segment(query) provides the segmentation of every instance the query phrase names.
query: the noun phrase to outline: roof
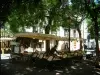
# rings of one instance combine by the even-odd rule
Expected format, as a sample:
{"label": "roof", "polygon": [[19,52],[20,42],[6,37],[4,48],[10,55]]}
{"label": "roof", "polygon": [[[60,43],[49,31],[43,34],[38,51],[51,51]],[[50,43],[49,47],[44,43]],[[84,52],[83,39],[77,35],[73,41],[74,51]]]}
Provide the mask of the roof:
{"label": "roof", "polygon": [[18,33],[14,35],[16,36],[14,37],[26,37],[35,39],[36,37],[36,39],[45,40],[55,40],[68,41],[68,37],[54,36],[56,35],[46,34],[34,33]]}

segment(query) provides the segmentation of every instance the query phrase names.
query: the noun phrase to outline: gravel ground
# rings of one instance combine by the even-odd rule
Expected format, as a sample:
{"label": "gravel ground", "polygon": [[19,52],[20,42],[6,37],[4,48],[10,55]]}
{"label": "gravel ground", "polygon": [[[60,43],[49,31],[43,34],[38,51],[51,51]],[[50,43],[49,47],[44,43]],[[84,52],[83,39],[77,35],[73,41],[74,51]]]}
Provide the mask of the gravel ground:
{"label": "gravel ground", "polygon": [[6,60],[1,60],[1,75],[100,75],[100,69],[99,68],[95,68],[95,66],[93,66],[91,62],[87,61],[78,62],[67,66],[65,68],[59,69],[60,68],[56,69],[52,68],[52,70],[44,69],[37,68],[32,64],[28,65],[30,64],[22,63],[12,63],[8,61],[10,60],[4,59]]}

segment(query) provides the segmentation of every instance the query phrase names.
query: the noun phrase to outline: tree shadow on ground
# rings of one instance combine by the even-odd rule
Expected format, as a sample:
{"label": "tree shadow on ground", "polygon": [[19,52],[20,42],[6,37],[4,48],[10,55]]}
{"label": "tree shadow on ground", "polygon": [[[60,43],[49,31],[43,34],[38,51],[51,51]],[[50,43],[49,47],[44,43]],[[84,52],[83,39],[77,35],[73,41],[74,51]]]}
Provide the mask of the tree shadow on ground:
{"label": "tree shadow on ground", "polygon": [[1,75],[34,75],[32,74],[37,75],[57,75],[55,74],[64,75],[100,75],[100,69],[94,67],[90,62],[84,61],[80,62],[76,62],[70,65],[63,68],[54,68],[53,66],[52,70],[51,70],[45,68],[45,69],[35,67],[33,63],[33,65],[29,65],[24,63],[11,63],[8,61],[4,61],[2,62],[1,63]]}

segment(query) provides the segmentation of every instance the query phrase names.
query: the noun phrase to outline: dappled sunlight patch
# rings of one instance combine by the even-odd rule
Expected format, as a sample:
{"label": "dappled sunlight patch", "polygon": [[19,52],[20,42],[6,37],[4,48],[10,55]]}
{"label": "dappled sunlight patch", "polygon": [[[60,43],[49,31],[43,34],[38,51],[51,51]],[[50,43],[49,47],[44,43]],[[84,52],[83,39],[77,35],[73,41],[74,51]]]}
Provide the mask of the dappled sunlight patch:
{"label": "dappled sunlight patch", "polygon": [[61,70],[54,70],[57,72],[63,73],[63,71]]}
{"label": "dappled sunlight patch", "polygon": [[88,65],[90,64],[85,64]]}
{"label": "dappled sunlight patch", "polygon": [[15,72],[18,73],[18,71]]}
{"label": "dappled sunlight patch", "polygon": [[20,71],[22,72],[17,71],[16,70],[15,75],[25,75],[29,72],[25,71]]}
{"label": "dappled sunlight patch", "polygon": [[68,68],[65,69],[66,73],[69,73],[70,72]]}
{"label": "dappled sunlight patch", "polygon": [[4,66],[5,67],[7,67],[6,63]]}
{"label": "dappled sunlight patch", "polygon": [[56,75],[60,75],[62,74],[58,72],[57,74],[56,72]]}
{"label": "dappled sunlight patch", "polygon": [[78,69],[82,69],[84,68],[80,68]]}
{"label": "dappled sunlight patch", "polygon": [[32,72],[33,70],[30,68],[28,67],[25,69]]}
{"label": "dappled sunlight patch", "polygon": [[100,72],[95,72],[98,74],[100,74]]}
{"label": "dappled sunlight patch", "polygon": [[43,72],[41,71],[49,72],[49,70],[47,69],[39,69],[38,72]]}
{"label": "dappled sunlight patch", "polygon": [[68,68],[66,68],[65,71],[68,71]]}
{"label": "dappled sunlight patch", "polygon": [[21,73],[17,73],[14,75],[21,75]]}
{"label": "dappled sunlight patch", "polygon": [[25,74],[18,73],[16,74],[14,75],[23,75]]}
{"label": "dappled sunlight patch", "polygon": [[85,64],[88,62],[81,62]]}
{"label": "dappled sunlight patch", "polygon": [[32,67],[35,69],[37,67]]}
{"label": "dappled sunlight patch", "polygon": [[74,64],[77,66],[79,66],[79,64]]}
{"label": "dappled sunlight patch", "polygon": [[68,73],[70,73],[70,71],[65,72]]}
{"label": "dappled sunlight patch", "polygon": [[74,66],[71,66],[71,69],[78,69]]}
{"label": "dappled sunlight patch", "polygon": [[44,69],[44,71],[50,71],[48,69]]}
{"label": "dappled sunlight patch", "polygon": [[[37,67],[34,65],[35,66],[31,65],[27,65],[23,63],[9,63],[8,60],[3,63],[3,61],[1,65],[2,65],[2,71],[4,68],[4,72],[7,71],[9,71],[6,73],[9,73],[10,71],[11,75],[82,75],[80,74],[85,75],[85,74],[96,75],[100,75],[100,69],[95,68],[97,67],[92,67],[92,65],[87,62],[86,64],[83,63],[84,61],[81,63],[77,63],[66,66],[65,66],[62,68],[57,67],[57,68],[54,67],[53,69],[51,66],[50,70],[47,66],[47,68],[41,68]],[[89,65],[86,65],[87,64]],[[58,73],[60,74],[57,74]]]}
{"label": "dappled sunlight patch", "polygon": [[37,72],[42,72],[44,70],[42,69]]}

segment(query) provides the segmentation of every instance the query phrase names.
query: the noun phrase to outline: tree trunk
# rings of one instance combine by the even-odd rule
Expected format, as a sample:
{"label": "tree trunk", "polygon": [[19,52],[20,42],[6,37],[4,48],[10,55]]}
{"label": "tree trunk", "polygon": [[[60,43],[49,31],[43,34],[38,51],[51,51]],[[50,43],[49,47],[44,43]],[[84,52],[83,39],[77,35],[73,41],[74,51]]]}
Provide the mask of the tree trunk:
{"label": "tree trunk", "polygon": [[[48,24],[45,29],[45,34],[49,34],[50,30],[50,26],[52,21],[50,17],[48,17]],[[50,50],[50,40],[46,40],[46,49],[45,47],[47,54]]]}
{"label": "tree trunk", "polygon": [[78,26],[77,30],[79,34],[80,45],[80,49],[81,51],[83,47],[82,46],[82,42],[81,31],[79,27]]}
{"label": "tree trunk", "polygon": [[96,48],[96,56],[98,57],[100,53],[99,50],[99,46],[98,41],[99,35],[98,30],[99,28],[97,20],[97,17],[96,17],[93,19],[94,23],[94,28],[95,36]]}
{"label": "tree trunk", "polygon": [[[46,47],[45,45],[46,49],[45,47],[47,54],[50,50],[50,40],[46,40]],[[49,34],[50,30],[50,26],[48,24],[45,29],[45,34]]]}
{"label": "tree trunk", "polygon": [[69,27],[69,53],[70,51],[70,25]]}
{"label": "tree trunk", "polygon": [[98,12],[96,8],[94,9],[90,9],[90,8],[87,4],[87,0],[85,0],[85,6],[87,11],[91,17],[93,22],[94,22],[94,30],[95,34],[94,38],[95,36],[96,48],[96,56],[98,57],[100,53],[99,52],[99,46],[98,41],[99,35],[98,31],[99,32],[98,30],[99,28],[97,20],[98,16],[99,12],[98,14],[99,10]]}

